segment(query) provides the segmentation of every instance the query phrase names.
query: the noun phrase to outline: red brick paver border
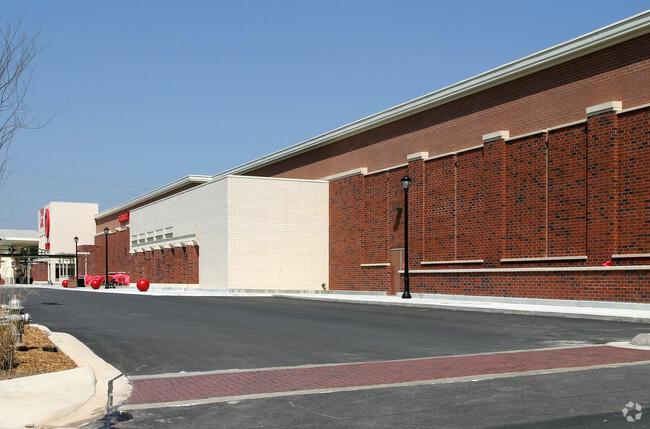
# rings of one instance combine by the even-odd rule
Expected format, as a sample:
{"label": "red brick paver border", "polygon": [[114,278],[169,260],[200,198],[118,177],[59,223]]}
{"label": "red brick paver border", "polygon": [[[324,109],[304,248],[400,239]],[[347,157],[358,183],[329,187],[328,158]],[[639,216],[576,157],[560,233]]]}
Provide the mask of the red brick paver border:
{"label": "red brick paver border", "polygon": [[143,378],[132,379],[133,391],[126,404],[132,405],[224,398],[318,390],[353,388],[450,379],[454,378],[584,367],[650,361],[650,350],[631,349],[608,346],[594,346],[577,348],[553,349],[406,360],[269,369],[228,371],[195,375]]}

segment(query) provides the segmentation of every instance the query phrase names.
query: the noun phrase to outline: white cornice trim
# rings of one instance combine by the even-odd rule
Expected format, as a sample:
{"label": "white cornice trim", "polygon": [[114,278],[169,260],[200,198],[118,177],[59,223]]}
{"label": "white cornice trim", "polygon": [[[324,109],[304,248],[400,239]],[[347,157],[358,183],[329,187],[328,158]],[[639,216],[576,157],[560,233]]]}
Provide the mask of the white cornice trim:
{"label": "white cornice trim", "polygon": [[420,112],[534,73],[645,34],[650,31],[650,10],[626,19],[509,63],[483,73],[361,119],[333,130],[214,175],[213,180],[234,174],[243,174],[323,146]]}
{"label": "white cornice trim", "polygon": [[192,242],[194,243],[197,239],[196,234],[188,234],[180,236],[157,240],[145,242],[146,243],[131,244],[131,252],[136,252],[144,250],[151,248],[155,249],[170,248],[176,246],[176,245],[181,246],[185,243]]}
{"label": "white cornice trim", "polygon": [[644,254],[616,254],[612,255],[612,258],[616,259],[635,258],[650,258],[650,254],[646,253]]}
{"label": "white cornice trim", "polygon": [[524,134],[507,138],[507,139],[504,140],[507,142],[511,142],[517,140],[526,138],[539,135],[542,134],[548,133],[548,130],[544,129],[540,130],[539,130]]}
{"label": "white cornice trim", "polygon": [[434,265],[455,264],[453,265],[460,264],[473,264],[484,263],[484,259],[478,259],[476,260],[451,260],[429,261],[423,261],[419,264],[424,265]]}
{"label": "white cornice trim", "polygon": [[505,130],[500,130],[502,131],[497,131],[492,133],[486,134],[482,136],[483,142],[486,143],[499,140],[507,140],[509,137],[509,131]]}
{"label": "white cornice trim", "polygon": [[407,155],[407,161],[410,162],[419,160],[426,159],[429,157],[429,153],[425,151],[421,151],[423,152],[419,152]]}
{"label": "white cornice trim", "polygon": [[500,261],[503,263],[508,263],[531,262],[540,262],[563,261],[587,261],[588,257],[586,256],[557,256],[555,257],[534,257],[512,258],[502,258]]}
{"label": "white cornice trim", "polygon": [[210,182],[213,176],[199,175],[189,175],[163,186],[141,195],[97,214],[94,218],[97,220],[113,214],[132,209],[136,205],[148,200],[183,187],[189,184],[194,183],[200,184]]}
{"label": "white cornice trim", "polygon": [[592,116],[607,112],[618,112],[622,110],[622,101],[611,101],[609,102],[603,103],[595,106],[591,106],[586,108],[586,112],[587,116]]}
{"label": "white cornice trim", "polygon": [[318,180],[326,181],[330,181],[337,180],[358,175],[366,175],[367,173],[367,168],[363,167],[364,168],[359,168],[342,172],[334,175],[328,176],[320,179]]}

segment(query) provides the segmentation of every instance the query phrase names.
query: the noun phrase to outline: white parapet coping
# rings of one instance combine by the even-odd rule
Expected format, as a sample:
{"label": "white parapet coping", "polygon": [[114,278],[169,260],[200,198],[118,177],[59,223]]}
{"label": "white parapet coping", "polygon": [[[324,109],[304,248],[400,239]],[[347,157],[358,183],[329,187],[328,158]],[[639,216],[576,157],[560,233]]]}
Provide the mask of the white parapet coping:
{"label": "white parapet coping", "polygon": [[538,262],[561,261],[585,261],[588,259],[587,256],[558,256],[556,257],[538,257],[516,258],[504,258],[499,261],[507,263],[526,262]]}
{"label": "white parapet coping", "polygon": [[368,173],[368,169],[365,167],[361,167],[363,168],[358,168],[350,170],[333,175],[321,178],[320,180],[327,181],[331,181],[341,179],[358,175],[365,175]]}
{"label": "white parapet coping", "polygon": [[637,258],[648,258],[650,257],[650,253],[646,253],[644,254],[616,254],[612,255],[612,258],[616,259]]}
{"label": "white parapet coping", "polygon": [[484,143],[490,142],[498,140],[505,140],[509,138],[509,131],[505,130],[501,130],[483,135],[482,138]]}
{"label": "white parapet coping", "polygon": [[455,260],[443,261],[445,260],[437,261],[424,261],[419,264],[423,265],[433,265],[454,264],[475,264],[482,263],[485,261],[482,259],[479,259],[475,260]]}
{"label": "white parapet coping", "polygon": [[409,162],[428,158],[429,154],[428,152],[424,151],[420,152],[419,152],[407,155],[407,161]]}
{"label": "white parapet coping", "polygon": [[597,115],[602,113],[614,111],[615,112],[622,110],[622,101],[611,101],[586,108],[586,112],[587,116]]}
{"label": "white parapet coping", "polygon": [[[604,266],[582,267],[541,267],[519,268],[483,268],[451,269],[412,270],[408,270],[410,274],[461,274],[465,273],[469,274],[478,273],[491,273],[496,274],[500,273],[549,272],[579,272],[600,271],[604,272],[613,271],[645,271],[650,270],[650,265],[629,265],[627,266]],[[398,272],[402,273],[405,271],[401,270]]]}

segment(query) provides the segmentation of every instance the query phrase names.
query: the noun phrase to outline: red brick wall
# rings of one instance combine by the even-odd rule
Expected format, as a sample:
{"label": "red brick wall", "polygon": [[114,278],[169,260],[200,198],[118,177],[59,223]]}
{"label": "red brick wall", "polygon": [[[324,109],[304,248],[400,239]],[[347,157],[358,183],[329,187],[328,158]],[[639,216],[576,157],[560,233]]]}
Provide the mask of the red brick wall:
{"label": "red brick wall", "polygon": [[141,278],[145,278],[152,283],[199,284],[199,246],[187,246],[185,247],[179,247],[159,249],[153,251],[139,252],[131,255],[131,276],[134,282]]}
{"label": "red brick wall", "polygon": [[491,273],[487,272],[458,274],[419,274],[415,271],[410,273],[410,292],[434,293],[464,295],[552,299],[606,301],[650,303],[650,271],[572,272],[543,272]]}
{"label": "red brick wall", "polygon": [[618,252],[623,254],[648,252],[650,245],[650,211],[648,207],[650,203],[650,182],[649,173],[650,157],[648,129],[650,128],[650,110],[644,109],[620,115],[618,119],[619,133],[617,144],[618,154],[617,195],[617,204],[618,226],[617,230]]}
{"label": "red brick wall", "polygon": [[[336,259],[330,261],[330,283],[340,289],[350,289],[373,290],[374,285],[362,277],[362,272],[358,268],[361,263],[362,247],[366,221],[365,212],[365,189],[363,176],[354,176],[333,182],[330,186],[330,255],[335,255]],[[374,232],[381,237],[383,229],[382,218],[376,222]]]}
{"label": "red brick wall", "polygon": [[587,184],[586,171],[587,167],[586,140],[586,127],[582,124],[550,132],[548,136],[549,156],[548,188],[554,190],[549,195],[548,236],[548,247],[550,256],[576,255],[586,255],[586,206]]}
{"label": "red brick wall", "polygon": [[[409,262],[412,292],[417,292],[569,299],[650,302],[650,271],[642,269],[621,270],[622,266],[650,264],[650,231],[650,106],[620,114],[608,112],[592,116],[580,123],[519,138],[486,142],[481,148],[426,160],[410,161],[408,166],[370,175],[360,175],[332,181],[330,186],[331,289],[366,290],[390,290],[390,267],[375,265],[390,263],[390,248],[403,247],[404,217],[396,208],[403,207],[404,194],[398,180],[406,173],[414,179],[409,194]],[[606,269],[601,264],[612,259],[616,267]],[[459,271],[458,268],[481,269],[477,271]],[[475,260],[467,265],[457,261]],[[544,258],[524,261],[520,258]]]}
{"label": "red brick wall", "polygon": [[509,142],[506,146],[507,156],[505,174],[505,200],[504,215],[506,220],[505,227],[505,243],[504,256],[508,258],[535,257],[542,257],[547,256],[546,240],[547,224],[546,196],[547,180],[546,133]]}
{"label": "red brick wall", "polygon": [[[483,196],[483,182],[484,171],[482,150],[472,150],[457,155],[457,164],[456,171],[458,191],[456,195],[457,216],[455,223],[451,226],[455,227],[456,249],[454,260],[473,260],[480,259],[483,254],[483,244],[481,239],[483,232],[483,219],[484,215]],[[434,260],[443,258],[433,258]]]}
{"label": "red brick wall", "polygon": [[31,269],[31,273],[32,277],[35,282],[48,282],[48,266],[47,262],[37,262],[32,265]]}
{"label": "red brick wall", "polygon": [[[366,217],[364,224],[368,226],[362,237],[361,248],[362,254],[362,260],[368,263],[383,262],[387,259],[386,237],[387,231],[393,227],[390,216],[384,216],[388,209],[387,203],[386,180],[386,172],[369,176],[366,179],[365,195],[363,196],[364,206],[363,212]],[[399,214],[396,209],[393,213],[396,217]]]}
{"label": "red brick wall", "polygon": [[[108,274],[119,273],[129,274],[133,283],[142,278],[146,279],[153,283],[199,284],[199,246],[191,246],[159,249],[132,254],[130,252],[130,241],[129,229],[108,234]],[[79,251],[90,252],[88,259],[88,273],[92,275],[104,275],[106,271],[105,235],[96,235],[94,246],[80,246]]]}
{"label": "red brick wall", "polygon": [[450,156],[426,163],[425,178],[424,178],[427,188],[425,192],[424,213],[424,231],[423,238],[424,242],[423,253],[423,259],[446,260],[456,260],[456,248],[454,239],[456,227],[457,204],[454,195],[454,189],[456,185],[456,156]]}
{"label": "red brick wall", "polygon": [[129,273],[130,270],[129,257],[130,244],[129,229],[111,233],[109,233],[107,239],[104,234],[99,234],[95,236],[95,246],[83,246],[91,248],[85,251],[92,252],[88,259],[88,273],[92,275],[104,275],[106,271],[106,240],[108,243],[108,269],[109,273]]}

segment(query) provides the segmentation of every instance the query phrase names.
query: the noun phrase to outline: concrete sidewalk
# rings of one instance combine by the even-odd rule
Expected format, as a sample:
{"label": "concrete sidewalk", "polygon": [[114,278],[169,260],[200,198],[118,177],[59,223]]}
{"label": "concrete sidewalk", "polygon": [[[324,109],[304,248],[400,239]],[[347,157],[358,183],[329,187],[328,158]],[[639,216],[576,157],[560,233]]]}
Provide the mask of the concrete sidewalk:
{"label": "concrete sidewalk", "polygon": [[363,295],[338,293],[334,292],[325,294],[278,294],[274,296],[284,296],[299,299],[333,300],[331,301],[426,308],[433,308],[463,311],[472,311],[560,317],[650,323],[650,304],[621,303],[613,302],[581,301],[553,300],[517,298],[467,296],[432,294],[412,294],[412,299],[402,299],[401,294],[396,296],[388,296],[384,294]]}
{"label": "concrete sidewalk", "polygon": [[52,332],[40,325],[34,325],[48,333],[50,339],[61,351],[74,360],[79,367],[71,370],[0,381],[0,429],[45,428],[77,428],[81,425],[102,418],[107,412],[109,382],[113,385],[111,401],[116,404],[122,404],[131,394],[131,386],[126,378],[116,369],[97,356],[87,347],[69,334]]}

